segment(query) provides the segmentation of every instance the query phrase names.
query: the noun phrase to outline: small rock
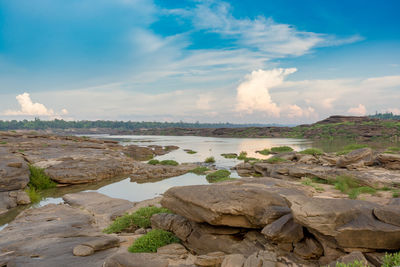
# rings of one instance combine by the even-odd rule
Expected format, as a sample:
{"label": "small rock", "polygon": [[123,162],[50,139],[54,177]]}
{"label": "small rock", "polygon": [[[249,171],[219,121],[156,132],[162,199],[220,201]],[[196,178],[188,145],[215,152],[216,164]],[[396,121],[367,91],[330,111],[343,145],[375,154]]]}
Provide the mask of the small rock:
{"label": "small rock", "polygon": [[91,247],[84,245],[79,245],[75,247],[74,246],[73,253],[76,256],[88,256],[94,254],[95,250]]}
{"label": "small rock", "polygon": [[366,265],[364,266],[370,266],[368,262],[362,253],[358,251],[356,251],[341,257],[334,262],[330,263],[329,265],[330,267],[334,267],[337,266],[337,263],[343,263],[347,264],[351,263],[355,261],[358,261],[364,264]]}
{"label": "small rock", "polygon": [[30,199],[28,195],[25,191],[18,191],[16,196],[17,200],[17,204],[20,205],[24,205],[29,204],[31,203]]}
{"label": "small rock", "polygon": [[22,163],[20,162],[11,162],[13,163],[8,163],[7,166],[9,167],[18,168],[22,168]]}
{"label": "small rock", "polygon": [[240,254],[232,254],[225,256],[225,257],[222,263],[221,267],[241,267],[244,265],[245,259],[244,255]]}
{"label": "small rock", "polygon": [[196,257],[195,263],[196,265],[208,267],[220,267],[224,259],[225,255],[223,252],[214,252],[206,255],[201,255]]}
{"label": "small rock", "polygon": [[323,254],[323,249],[319,242],[314,239],[310,238],[306,238],[305,240],[295,245],[294,253],[305,259],[309,259],[318,258]]}
{"label": "small rock", "polygon": [[146,234],[147,233],[146,229],[142,228],[137,229],[134,233],[135,234]]}

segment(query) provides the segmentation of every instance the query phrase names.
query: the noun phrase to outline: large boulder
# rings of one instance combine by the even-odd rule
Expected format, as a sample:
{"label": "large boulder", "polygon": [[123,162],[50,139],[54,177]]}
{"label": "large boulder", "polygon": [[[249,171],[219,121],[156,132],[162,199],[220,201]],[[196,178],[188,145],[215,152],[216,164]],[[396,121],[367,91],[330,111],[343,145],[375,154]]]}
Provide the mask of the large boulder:
{"label": "large boulder", "polygon": [[372,165],[374,160],[373,153],[372,149],[368,148],[360,148],[362,149],[357,149],[348,153],[348,154],[341,156],[338,160],[336,165],[340,168],[345,168],[350,166],[353,165],[361,166],[366,165]]}
{"label": "large boulder", "polygon": [[385,168],[393,170],[400,170],[400,154],[393,154],[385,153],[383,154],[379,154],[377,157],[377,159]]}
{"label": "large boulder", "polygon": [[220,183],[209,185],[202,185],[175,187],[167,190],[164,194],[161,204],[174,212],[187,218],[192,221],[201,223],[205,222],[212,225],[219,225],[235,227],[252,228],[261,228],[290,212],[289,208],[286,201],[281,195],[303,195],[303,192],[292,188],[285,188],[289,183],[270,178],[261,178],[257,179],[241,179],[236,181]]}
{"label": "large boulder", "polygon": [[287,214],[272,223],[268,225],[262,230],[262,234],[263,234],[270,240],[276,243],[295,243],[303,239],[304,235],[302,226],[294,222],[292,214]]}
{"label": "large boulder", "polygon": [[315,234],[327,237],[334,241],[338,247],[345,248],[385,249],[390,250],[400,249],[400,227],[380,220],[373,213],[375,209],[379,209],[381,206],[365,201],[345,199],[334,199],[312,198],[301,196],[286,196],[289,202],[295,222],[299,223]]}
{"label": "large boulder", "polygon": [[19,154],[10,152],[7,147],[0,147],[0,192],[3,192],[17,190],[25,188],[29,181],[29,171],[28,166],[26,162]]}

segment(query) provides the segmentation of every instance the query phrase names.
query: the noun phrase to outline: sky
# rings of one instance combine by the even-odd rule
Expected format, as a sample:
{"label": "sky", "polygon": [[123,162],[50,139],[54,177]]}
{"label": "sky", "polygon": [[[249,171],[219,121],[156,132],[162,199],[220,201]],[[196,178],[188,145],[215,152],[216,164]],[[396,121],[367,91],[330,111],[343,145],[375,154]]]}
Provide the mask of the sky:
{"label": "sky", "polygon": [[0,120],[40,118],[44,119],[87,120],[164,121],[299,124],[315,122],[331,115],[366,115],[381,112],[400,113],[400,0],[341,0],[331,1],[309,0],[255,0],[251,1],[185,0],[12,0],[0,0]]}

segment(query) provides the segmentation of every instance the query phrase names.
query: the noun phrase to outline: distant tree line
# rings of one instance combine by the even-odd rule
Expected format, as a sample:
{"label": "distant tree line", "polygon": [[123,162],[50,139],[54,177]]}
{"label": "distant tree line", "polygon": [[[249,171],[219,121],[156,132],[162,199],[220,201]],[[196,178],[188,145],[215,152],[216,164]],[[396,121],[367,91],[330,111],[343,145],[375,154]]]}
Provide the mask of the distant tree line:
{"label": "distant tree line", "polygon": [[389,114],[389,112],[387,113],[376,113],[375,115],[371,115],[368,117],[375,118],[386,120],[400,120],[400,115],[396,115],[391,112]]}
{"label": "distant tree line", "polygon": [[243,124],[221,123],[203,123],[195,122],[197,123],[175,122],[152,122],[116,121],[107,121],[103,120],[91,121],[86,120],[78,121],[67,121],[60,119],[56,119],[48,121],[36,118],[33,120],[24,120],[16,121],[18,120],[4,121],[0,120],[0,130],[15,130],[22,129],[33,130],[56,129],[69,129],[74,128],[78,129],[101,128],[128,130],[162,128],[226,128],[249,127],[278,126],[273,124]]}

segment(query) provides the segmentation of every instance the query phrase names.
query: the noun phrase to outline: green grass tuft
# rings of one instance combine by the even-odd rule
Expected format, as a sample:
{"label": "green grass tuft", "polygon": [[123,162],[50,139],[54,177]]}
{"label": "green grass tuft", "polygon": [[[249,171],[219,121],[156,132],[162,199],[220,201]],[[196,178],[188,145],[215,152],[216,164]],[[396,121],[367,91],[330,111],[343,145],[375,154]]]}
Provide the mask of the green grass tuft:
{"label": "green grass tuft", "polygon": [[363,262],[356,260],[354,262],[350,263],[341,263],[337,262],[336,265],[336,267],[366,267],[370,266],[368,265]]}
{"label": "green grass tuft", "polygon": [[255,151],[258,153],[264,155],[270,155],[271,153],[272,152],[268,149],[264,149],[260,151]]}
{"label": "green grass tuft", "polygon": [[221,156],[227,159],[233,159],[237,158],[237,154],[233,153],[229,153],[225,154],[221,154]]}
{"label": "green grass tuft", "polygon": [[157,249],[163,246],[173,243],[179,243],[180,241],[175,235],[170,232],[164,230],[158,229],[154,229],[156,230],[152,230],[145,235],[135,240],[134,242],[128,249],[129,252],[134,253],[157,252]]}
{"label": "green grass tuft", "polygon": [[400,266],[400,252],[395,252],[397,253],[385,253],[385,256],[383,258],[383,263],[382,267],[387,267]]}
{"label": "green grass tuft", "polygon": [[311,155],[315,156],[322,155],[323,153],[323,151],[317,148],[310,148],[302,151],[300,151],[300,154]]}
{"label": "green grass tuft", "polygon": [[230,178],[230,171],[226,170],[218,170],[214,172],[207,175],[206,178],[209,183],[213,183],[230,180],[233,180],[233,178]]}
{"label": "green grass tuft", "polygon": [[190,154],[196,154],[197,152],[198,151],[190,150],[190,149],[185,151],[187,152],[185,153]]}
{"label": "green grass tuft", "polygon": [[41,201],[42,197],[39,192],[36,191],[35,188],[31,187],[27,187],[25,190],[25,191],[28,195],[30,199],[30,200],[32,203],[36,203]]}
{"label": "green grass tuft", "polygon": [[151,226],[150,220],[152,215],[159,213],[171,213],[171,211],[165,208],[161,208],[152,206],[148,207],[144,207],[131,214],[126,214],[120,217],[116,218],[112,224],[102,231],[108,234],[115,233],[119,233],[125,231],[127,231],[138,228],[147,228]]}
{"label": "green grass tuft", "polygon": [[348,194],[349,198],[353,199],[357,199],[358,195],[363,193],[374,194],[375,194],[377,190],[373,188],[366,186],[360,186],[360,184],[352,177],[344,175],[340,176],[338,176],[334,185],[335,185],[335,189],[337,189],[344,193]]}
{"label": "green grass tuft", "polygon": [[272,163],[272,164],[276,163],[280,163],[288,161],[287,160],[283,158],[279,157],[272,157],[266,160],[267,163]]}
{"label": "green grass tuft", "polygon": [[190,172],[198,175],[205,175],[207,171],[211,170],[210,169],[204,166],[198,166],[200,167],[196,167],[196,168],[191,170]]}
{"label": "green grass tuft", "polygon": [[5,141],[0,141],[0,144],[3,145],[4,145],[8,143]]}
{"label": "green grass tuft", "polygon": [[277,153],[292,152],[293,150],[294,149],[288,146],[280,146],[278,147],[273,147],[269,150],[273,153]]}
{"label": "green grass tuft", "polygon": [[30,175],[30,181],[28,185],[28,186],[37,190],[40,190],[52,188],[56,187],[56,183],[50,179],[50,177],[45,173],[44,169],[42,169],[33,165],[29,165]]}
{"label": "green grass tuft", "polygon": [[215,158],[213,157],[207,157],[204,162],[207,163],[215,163]]}
{"label": "green grass tuft", "polygon": [[180,164],[176,161],[172,160],[162,160],[161,162],[160,160],[160,165],[166,165],[173,166],[177,166]]}
{"label": "green grass tuft", "polygon": [[237,159],[241,160],[245,160],[247,157],[247,152],[243,151],[242,150],[237,158]]}
{"label": "green grass tuft", "polygon": [[155,165],[160,164],[160,161],[155,159],[151,159],[153,160],[149,160],[147,163],[151,165]]}

